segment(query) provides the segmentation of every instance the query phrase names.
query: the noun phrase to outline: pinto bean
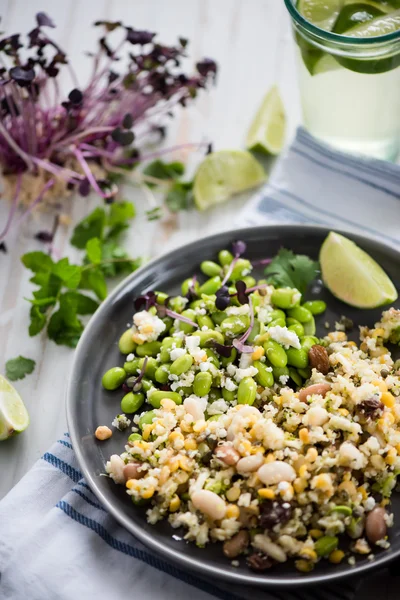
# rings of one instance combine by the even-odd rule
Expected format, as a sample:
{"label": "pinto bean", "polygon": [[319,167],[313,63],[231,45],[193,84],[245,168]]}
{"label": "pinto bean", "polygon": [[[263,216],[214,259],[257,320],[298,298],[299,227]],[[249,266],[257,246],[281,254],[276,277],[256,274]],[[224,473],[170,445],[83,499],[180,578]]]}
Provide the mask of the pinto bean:
{"label": "pinto bean", "polygon": [[227,465],[231,466],[235,465],[240,459],[240,455],[232,446],[227,444],[222,445],[217,447],[215,451],[215,456]]}
{"label": "pinto bean", "polygon": [[365,526],[366,534],[368,539],[372,544],[376,544],[380,540],[384,539],[387,533],[387,527],[385,519],[386,512],[383,507],[377,506],[372,511],[367,514]]}
{"label": "pinto bean", "polygon": [[299,391],[299,400],[303,402],[307,401],[308,396],[314,395],[321,395],[323,398],[331,388],[331,385],[327,383],[321,383],[317,384],[313,384]]}
{"label": "pinto bean", "polygon": [[225,541],[223,545],[223,552],[230,560],[242,554],[247,547],[249,543],[249,536],[247,531],[241,530],[234,536],[229,540]]}
{"label": "pinto bean", "polygon": [[129,463],[124,466],[123,471],[124,476],[126,481],[130,479],[138,479],[142,478],[145,474],[145,470],[138,470],[142,467],[141,463],[133,462],[134,463]]}

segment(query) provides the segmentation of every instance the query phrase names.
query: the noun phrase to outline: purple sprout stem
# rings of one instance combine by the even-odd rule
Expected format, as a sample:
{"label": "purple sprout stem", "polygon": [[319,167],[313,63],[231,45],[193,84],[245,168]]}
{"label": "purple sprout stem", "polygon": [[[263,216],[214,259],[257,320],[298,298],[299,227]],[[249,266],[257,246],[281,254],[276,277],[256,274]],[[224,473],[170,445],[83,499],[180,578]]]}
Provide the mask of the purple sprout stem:
{"label": "purple sprout stem", "polygon": [[85,178],[85,176],[81,174],[75,172],[65,167],[60,167],[49,161],[45,160],[35,157],[32,158],[33,162],[45,170],[51,173],[57,177],[63,179],[68,182],[74,179],[79,182]]}
{"label": "purple sprout stem", "polygon": [[2,135],[9,145],[14,151],[26,164],[29,170],[32,171],[34,167],[33,166],[33,162],[31,158],[15,141],[9,134],[1,122],[0,123],[0,135]]}
{"label": "purple sprout stem", "polygon": [[188,318],[183,316],[180,314],[167,308],[166,310],[165,308],[165,314],[170,317],[173,318],[180,320],[183,322],[188,324],[198,329],[198,325],[194,322]]}
{"label": "purple sprout stem", "polygon": [[159,151],[147,155],[143,155],[135,162],[142,162],[153,159],[166,154],[184,149],[195,149],[195,148],[199,149],[204,146],[209,145],[205,142],[200,142],[196,143],[190,143],[182,144],[159,150]]}
{"label": "purple sprout stem", "polygon": [[80,149],[76,148],[70,149],[77,159],[83,170],[89,182],[94,190],[103,198],[107,198],[109,194],[103,192],[99,186],[89,167],[89,166],[82,153]]}
{"label": "purple sprout stem", "polygon": [[264,288],[268,287],[268,284],[260,284],[246,289],[245,293],[250,293],[256,291],[260,289],[264,289]]}
{"label": "purple sprout stem", "polygon": [[20,172],[17,176],[17,179],[15,193],[13,198],[12,203],[8,216],[6,224],[3,230],[0,234],[0,240],[4,239],[7,234],[9,230],[16,211],[18,205],[18,201],[21,188],[22,180],[22,175]]}
{"label": "purple sprout stem", "polygon": [[254,266],[267,265],[271,263],[273,259],[271,258],[267,258],[259,260],[253,261],[252,260],[252,265]]}
{"label": "purple sprout stem", "polygon": [[226,274],[221,283],[221,287],[226,284],[227,280],[228,282],[231,275],[235,265],[239,257],[239,255],[236,255],[229,266],[228,270]]}

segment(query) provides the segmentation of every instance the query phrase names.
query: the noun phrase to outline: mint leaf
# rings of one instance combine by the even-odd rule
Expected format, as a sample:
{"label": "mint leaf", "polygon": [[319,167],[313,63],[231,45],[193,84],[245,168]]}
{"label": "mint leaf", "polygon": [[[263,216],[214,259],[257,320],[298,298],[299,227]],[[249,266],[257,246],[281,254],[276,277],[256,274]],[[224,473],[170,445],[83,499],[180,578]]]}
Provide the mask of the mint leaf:
{"label": "mint leaf", "polygon": [[191,206],[192,202],[192,194],[193,182],[175,182],[167,194],[165,200],[167,206],[171,212],[177,212],[181,210],[187,210]]}
{"label": "mint leaf", "polygon": [[15,381],[23,378],[27,375],[33,372],[36,364],[34,360],[26,358],[22,356],[18,356],[17,358],[11,359],[6,362],[6,378],[11,381]]}
{"label": "mint leaf", "polygon": [[21,256],[21,260],[25,267],[29,269],[35,273],[43,273],[51,271],[54,263],[53,262],[49,255],[39,251],[27,253]]}
{"label": "mint leaf", "polygon": [[100,242],[99,238],[91,238],[86,244],[86,253],[88,258],[90,262],[96,264],[101,262],[102,256],[101,242]]}
{"label": "mint leaf", "polygon": [[108,218],[108,224],[110,227],[114,227],[117,225],[125,224],[129,220],[135,217],[136,212],[133,204],[129,202],[115,202],[110,206],[110,210]]}
{"label": "mint leaf", "polygon": [[102,239],[106,222],[106,214],[104,209],[98,207],[77,225],[74,229],[70,243],[74,246],[80,249],[84,249],[89,240],[96,237]]}
{"label": "mint leaf", "polygon": [[76,265],[70,265],[68,258],[63,258],[53,266],[53,274],[59,277],[62,281],[66,287],[73,289],[77,287],[81,278],[81,274],[82,268]]}
{"label": "mint leaf", "polygon": [[54,313],[50,319],[47,329],[48,336],[57,344],[66,345],[72,347],[76,347],[83,329],[83,325],[77,317],[77,311],[78,301],[76,297],[72,294],[65,293],[60,296],[59,306],[59,310]]}
{"label": "mint leaf", "polygon": [[[178,178],[184,174],[185,170],[184,163],[176,161],[167,163],[159,159],[157,159],[146,166],[143,170],[143,174],[162,180],[166,180],[170,179],[174,180]],[[154,183],[148,183],[149,187],[154,187]]]}
{"label": "mint leaf", "polygon": [[278,287],[289,287],[298,289],[304,295],[308,286],[317,276],[319,272],[319,263],[304,255],[296,255],[290,250],[282,248],[268,266],[265,270],[268,282]]}
{"label": "mint leaf", "polygon": [[45,313],[37,306],[32,306],[30,313],[30,317],[31,319],[29,327],[29,335],[32,337],[38,334],[45,327],[47,320]]}
{"label": "mint leaf", "polygon": [[92,268],[83,271],[79,287],[82,289],[92,290],[101,301],[105,299],[107,295],[107,286],[106,282],[105,277],[100,267]]}
{"label": "mint leaf", "polygon": [[76,309],[76,313],[79,315],[83,315],[92,314],[98,309],[99,303],[89,296],[75,291],[65,292],[64,296],[68,299],[75,303]]}

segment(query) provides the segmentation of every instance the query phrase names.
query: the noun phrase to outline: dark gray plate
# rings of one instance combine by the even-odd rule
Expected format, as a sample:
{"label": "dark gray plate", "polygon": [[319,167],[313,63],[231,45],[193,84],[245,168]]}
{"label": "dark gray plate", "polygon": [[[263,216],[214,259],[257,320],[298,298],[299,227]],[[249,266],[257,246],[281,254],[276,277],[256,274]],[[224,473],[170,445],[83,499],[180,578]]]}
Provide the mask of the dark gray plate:
{"label": "dark gray plate", "polygon": [[[160,289],[170,293],[176,293],[182,280],[196,273],[200,262],[205,259],[214,259],[221,248],[229,248],[233,240],[242,239],[247,243],[247,257],[253,260],[274,256],[282,246],[317,258],[320,246],[330,230],[313,226],[270,226],[231,231],[197,241],[153,261],[126,279],[106,300],[92,318],[84,333],[76,351],[67,394],[67,417],[74,449],[87,482],[107,510],[128,530],[145,544],[168,559],[189,570],[195,570],[210,578],[223,578],[237,583],[267,586],[292,586],[331,581],[356,573],[365,572],[400,555],[400,497],[395,497],[392,504],[395,514],[395,526],[390,530],[391,548],[385,551],[377,550],[374,562],[359,558],[354,568],[346,564],[332,565],[324,561],[309,575],[299,574],[290,563],[273,569],[263,576],[249,571],[243,560],[239,568],[233,568],[223,555],[220,544],[211,544],[204,550],[171,537],[176,532],[166,522],[151,526],[146,522],[144,510],[133,506],[123,487],[115,485],[109,478],[99,476],[104,470],[105,462],[112,453],[122,453],[127,434],[116,432],[109,441],[98,443],[92,435],[98,425],[109,424],[120,409],[121,392],[107,392],[101,388],[101,378],[104,371],[123,362],[117,344],[120,335],[133,318],[133,298],[150,289]],[[325,289],[318,295],[327,301],[328,309],[317,324],[320,335],[325,334],[324,324],[327,320],[333,325],[343,314],[353,319],[355,325],[372,325],[380,316],[381,310],[363,311],[350,308],[336,299]],[[400,253],[369,239],[345,233],[377,260],[400,290]]]}

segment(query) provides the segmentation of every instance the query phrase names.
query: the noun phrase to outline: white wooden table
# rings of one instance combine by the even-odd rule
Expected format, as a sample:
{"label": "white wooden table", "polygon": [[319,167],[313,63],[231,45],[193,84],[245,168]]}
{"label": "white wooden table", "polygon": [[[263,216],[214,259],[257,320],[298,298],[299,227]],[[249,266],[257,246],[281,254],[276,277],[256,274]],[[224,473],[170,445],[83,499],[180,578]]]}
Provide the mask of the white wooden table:
{"label": "white wooden table", "polygon": [[[204,56],[215,58],[219,65],[218,84],[208,93],[203,93],[189,109],[180,112],[169,128],[167,145],[210,140],[215,149],[242,147],[248,125],[261,99],[270,86],[278,83],[287,109],[289,141],[300,121],[300,112],[293,47],[288,16],[282,0],[57,0],[0,0],[1,30],[8,33],[25,32],[33,27],[35,12],[44,11],[52,17],[57,25],[54,35],[59,43],[68,53],[83,83],[89,74],[90,62],[83,55],[84,50],[92,50],[98,33],[91,25],[97,19],[121,20],[134,27],[159,32],[159,40],[172,43],[181,35],[190,38],[189,53],[193,62]],[[67,429],[63,397],[74,350],[57,346],[43,335],[32,338],[28,336],[29,306],[24,298],[31,294],[31,285],[19,259],[23,252],[44,248],[33,239],[33,233],[41,229],[49,217],[40,215],[25,223],[22,230],[7,239],[9,253],[0,255],[0,371],[4,371],[5,361],[21,354],[37,361],[34,373],[16,384],[31,415],[31,424],[25,433],[4,443],[0,446],[0,500],[60,434]],[[126,195],[137,204],[138,214],[126,243],[131,254],[150,257],[202,236],[232,227],[247,197],[238,198],[205,214],[191,212],[169,217],[160,222],[147,223],[144,213],[148,207],[142,194],[129,187]],[[74,221],[81,219],[96,203],[95,197],[87,201],[79,197],[68,209]],[[68,245],[71,229],[66,228],[58,232],[55,244],[61,254],[77,259],[79,255]],[[395,598],[380,577],[376,588],[381,598]],[[4,222],[6,211],[4,205],[0,205],[0,224]],[[201,155],[196,155],[190,159],[194,163]],[[362,597],[373,598],[372,591]]]}

